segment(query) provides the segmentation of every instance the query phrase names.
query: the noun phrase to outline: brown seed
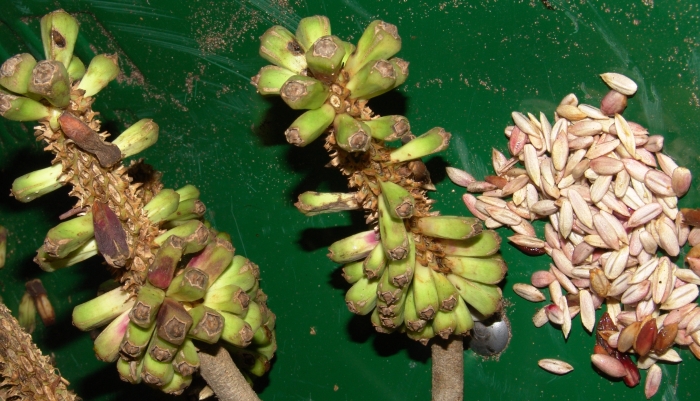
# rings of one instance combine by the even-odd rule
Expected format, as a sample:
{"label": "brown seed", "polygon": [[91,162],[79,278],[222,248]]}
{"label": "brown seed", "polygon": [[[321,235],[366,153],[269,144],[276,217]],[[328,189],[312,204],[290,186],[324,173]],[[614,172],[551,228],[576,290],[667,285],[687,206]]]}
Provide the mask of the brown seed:
{"label": "brown seed", "polygon": [[669,324],[665,324],[659,329],[654,342],[653,349],[656,354],[661,354],[666,351],[669,347],[673,345],[678,331],[678,323]]}
{"label": "brown seed", "polygon": [[555,359],[542,359],[538,361],[538,365],[543,369],[547,371],[555,374],[562,375],[568,373],[573,370],[573,367],[569,364],[563,361]]}
{"label": "brown seed", "polygon": [[637,334],[634,340],[633,348],[638,355],[643,356],[647,355],[654,345],[657,333],[657,329],[655,320],[649,316],[642,322],[640,329],[637,332]]}
{"label": "brown seed", "polygon": [[614,358],[608,355],[598,354],[592,354],[591,357],[591,361],[595,367],[607,375],[614,378],[621,378],[627,375],[627,371],[621,362]]}
{"label": "brown seed", "polygon": [[625,352],[632,348],[634,344],[637,334],[641,327],[642,322],[636,321],[624,328],[620,333],[618,340],[617,349],[621,352]]}

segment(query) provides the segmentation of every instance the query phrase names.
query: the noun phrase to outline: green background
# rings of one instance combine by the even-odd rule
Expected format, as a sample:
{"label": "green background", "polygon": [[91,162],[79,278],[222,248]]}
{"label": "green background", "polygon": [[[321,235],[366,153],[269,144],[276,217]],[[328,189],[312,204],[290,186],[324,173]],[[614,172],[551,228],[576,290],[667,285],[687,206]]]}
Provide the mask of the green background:
{"label": "green background", "polygon": [[[377,17],[397,25],[404,42],[400,56],[411,62],[409,79],[401,88],[371,101],[370,106],[379,114],[406,114],[417,135],[439,125],[454,134],[450,148],[427,162],[438,191],[431,194],[442,214],[469,214],[461,200],[462,190],[444,176],[445,165],[466,169],[479,178],[491,172],[490,149],[508,150],[503,128],[511,123],[510,111],[545,112],[551,120],[556,103],[571,91],[584,103],[598,104],[607,89],[597,74],[610,71],[627,74],[640,85],[624,116],[666,137],[665,152],[695,173],[700,171],[697,151],[700,69],[698,3],[687,1],[460,1],[268,0],[137,0],[83,1],[3,0],[0,4],[0,60],[22,51],[42,58],[37,18],[61,6],[76,15],[82,25],[76,52],[84,61],[101,52],[118,52],[124,75],[100,94],[94,108],[102,114],[103,127],[114,134],[141,118],[152,118],[161,126],[159,143],[140,155],[164,173],[165,186],[177,188],[189,182],[199,187],[208,209],[206,216],[217,228],[230,233],[238,252],[260,265],[263,287],[278,318],[277,333],[279,348],[271,372],[255,386],[263,400],[427,400],[430,396],[430,350],[400,335],[376,335],[366,317],[353,316],[345,307],[343,295],[348,286],[339,275],[339,268],[325,257],[329,243],[364,229],[362,212],[304,218],[292,205],[297,195],[305,190],[345,190],[345,180],[336,170],[322,168],[328,159],[320,143],[297,149],[285,143],[283,131],[297,116],[278,99],[263,99],[248,82],[266,62],[257,56],[258,37],[273,23],[293,30],[301,17],[323,13],[331,19],[334,35],[356,42],[365,25]],[[108,277],[97,259],[62,271],[44,274],[31,260],[45,234],[73,203],[65,188],[26,205],[6,196],[0,197],[0,223],[9,229],[8,263],[0,272],[0,294],[9,307],[16,311],[26,279],[41,277],[57,312],[57,325],[46,328],[39,322],[34,337],[45,353],[54,354],[56,363],[78,394],[87,400],[172,399],[144,385],[132,386],[120,382],[114,366],[95,360],[89,335],[71,326],[70,309],[94,296],[97,284]],[[527,257],[505,243],[503,253],[510,267],[504,289],[514,333],[509,348],[498,359],[484,359],[465,350],[465,399],[644,399],[643,384],[633,389],[599,376],[589,365],[594,341],[576,318],[569,341],[550,325],[537,329],[530,321],[538,306],[516,297],[511,284],[528,281],[531,271],[548,268],[548,257]],[[0,121],[0,192],[7,194],[14,178],[48,165],[51,158],[33,138],[31,125]],[[664,381],[655,399],[693,399],[700,363],[685,349],[681,365],[662,365]],[[537,367],[540,358],[560,358],[574,365],[574,372],[559,378]],[[680,206],[698,205],[698,178]]]}

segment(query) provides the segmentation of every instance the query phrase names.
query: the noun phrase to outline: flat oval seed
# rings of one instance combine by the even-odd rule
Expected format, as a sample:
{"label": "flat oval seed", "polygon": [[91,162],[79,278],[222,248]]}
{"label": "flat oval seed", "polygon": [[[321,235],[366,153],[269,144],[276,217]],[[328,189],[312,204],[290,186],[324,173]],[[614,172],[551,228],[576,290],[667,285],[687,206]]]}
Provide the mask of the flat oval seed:
{"label": "flat oval seed", "polygon": [[571,365],[563,361],[555,359],[550,359],[542,359],[538,361],[538,365],[543,369],[547,371],[555,374],[562,375],[568,373],[574,369]]}

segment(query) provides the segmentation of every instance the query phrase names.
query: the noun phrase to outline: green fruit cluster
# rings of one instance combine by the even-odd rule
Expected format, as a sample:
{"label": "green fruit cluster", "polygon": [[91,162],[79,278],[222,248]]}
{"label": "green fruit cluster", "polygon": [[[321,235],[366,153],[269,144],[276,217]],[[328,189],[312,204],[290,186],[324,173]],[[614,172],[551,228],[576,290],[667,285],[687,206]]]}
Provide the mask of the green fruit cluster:
{"label": "green fruit cluster", "polygon": [[[110,143],[99,132],[100,124],[91,108],[95,95],[120,73],[116,56],[96,55],[86,70],[72,52],[78,31],[78,22],[69,14],[59,9],[42,18],[41,25],[46,61],[37,62],[28,54],[16,55],[0,66],[0,115],[11,120],[22,121],[39,120],[36,135],[55,156],[52,166],[17,178],[12,185],[12,195],[22,202],[28,202],[69,184],[78,203],[64,215],[65,220],[49,231],[34,261],[49,272],[65,268],[100,254],[112,268],[115,278],[102,294],[73,309],[73,324],[81,330],[102,329],[93,345],[98,359],[116,363],[121,379],[133,383],[144,382],[173,394],[182,393],[200,366],[196,342],[222,344],[248,379],[267,373],[276,348],[275,316],[267,306],[267,297],[260,288],[258,266],[242,256],[235,255],[229,236],[213,229],[202,218],[206,210],[196,186],[187,185],[179,189],[164,189],[158,173],[138,162],[127,168],[121,163],[124,158],[138,153],[157,142],[159,126],[147,119],[136,122]],[[133,179],[136,175],[148,177],[140,181]]]}
{"label": "green fruit cluster", "polygon": [[[346,294],[346,303],[351,312],[370,316],[374,327],[381,332],[405,331],[410,338],[426,343],[433,336],[467,335],[475,320],[495,314],[502,307],[502,295],[498,284],[506,274],[506,265],[498,254],[501,239],[494,231],[484,231],[478,219],[458,216],[442,216],[430,211],[432,203],[426,196],[426,190],[435,189],[420,158],[444,150],[448,145],[451,135],[441,128],[434,128],[417,137],[411,134],[410,124],[404,116],[376,116],[367,106],[367,101],[401,85],[408,76],[408,62],[394,56],[402,47],[396,26],[382,21],[371,22],[355,46],[332,35],[329,20],[321,15],[301,19],[295,34],[280,26],[271,27],[261,38],[260,55],[274,64],[262,68],[252,81],[261,95],[279,95],[291,108],[306,110],[285,132],[288,142],[303,147],[326,132],[326,148],[332,156],[331,164],[348,176],[353,193],[329,193],[307,192],[301,194],[295,206],[306,215],[363,209],[370,229],[331,244],[329,259],[344,264],[343,275],[352,286]],[[386,148],[387,141],[402,140],[402,147]]]}

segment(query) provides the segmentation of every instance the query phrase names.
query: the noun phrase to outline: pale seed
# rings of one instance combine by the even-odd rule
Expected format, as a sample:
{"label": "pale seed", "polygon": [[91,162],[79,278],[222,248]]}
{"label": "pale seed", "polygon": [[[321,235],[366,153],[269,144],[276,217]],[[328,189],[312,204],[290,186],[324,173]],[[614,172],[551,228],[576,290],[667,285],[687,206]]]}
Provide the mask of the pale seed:
{"label": "pale seed", "polygon": [[685,195],[688,191],[691,185],[692,177],[690,172],[691,171],[684,167],[678,167],[673,171],[672,178],[672,185],[673,191],[677,197],[681,197]]}
{"label": "pale seed", "polygon": [[465,187],[469,184],[477,181],[475,178],[465,171],[452,167],[446,167],[446,173],[453,183],[460,186]]}
{"label": "pale seed", "polygon": [[605,156],[609,154],[615,150],[620,144],[619,139],[614,139],[601,143],[596,143],[587,150],[585,157],[591,160],[600,157]]}
{"label": "pale seed", "polygon": [[555,374],[562,375],[568,373],[573,370],[573,367],[569,364],[563,361],[555,359],[542,359],[538,361],[538,365],[542,368],[547,371]]}
{"label": "pale seed", "polygon": [[582,323],[588,332],[592,332],[595,325],[595,310],[592,298],[590,293],[586,290],[581,290],[579,293],[579,302],[581,318]]}
{"label": "pale seed", "polygon": [[675,169],[679,167],[670,157],[662,153],[656,153],[657,158],[659,166],[663,172],[669,176],[673,176]]}
{"label": "pale seed", "polygon": [[541,327],[544,325],[549,321],[546,312],[546,307],[545,307],[538,309],[538,310],[533,317],[533,324],[537,327]]}
{"label": "pale seed", "polygon": [[688,304],[696,299],[698,295],[698,286],[694,284],[685,284],[673,290],[666,301],[661,304],[660,308],[664,310],[668,310],[675,309],[679,308]]}
{"label": "pale seed", "polygon": [[646,398],[649,399],[653,397],[657,392],[661,383],[662,375],[661,367],[655,364],[650,366],[647,372],[647,377],[646,375],[644,390]]}
{"label": "pale seed", "polygon": [[533,286],[528,284],[522,283],[517,283],[513,285],[513,290],[516,294],[525,299],[531,302],[540,302],[546,299],[545,295],[539,290]]}
{"label": "pale seed", "polygon": [[650,169],[646,174],[643,182],[647,187],[651,191],[661,196],[676,196],[676,195],[673,189],[671,176],[670,177],[661,171],[657,170]]}
{"label": "pale seed", "polygon": [[643,206],[638,209],[632,213],[627,223],[627,227],[631,228],[643,225],[652,220],[662,213],[662,208],[660,204],[656,203],[651,203]]}
{"label": "pale seed", "polygon": [[617,73],[605,73],[600,75],[604,82],[612,89],[622,94],[627,96],[631,96],[635,94],[637,90],[637,84],[633,80],[629,78],[624,75]]}
{"label": "pale seed", "polygon": [[590,118],[595,119],[603,120],[607,119],[607,116],[602,113],[599,108],[596,107],[591,105],[586,104],[582,104],[578,105],[579,110],[580,110]]}
{"label": "pale seed", "polygon": [[540,270],[533,273],[531,277],[531,281],[532,285],[538,288],[543,288],[549,286],[552,282],[556,280],[555,276],[549,271]]}

